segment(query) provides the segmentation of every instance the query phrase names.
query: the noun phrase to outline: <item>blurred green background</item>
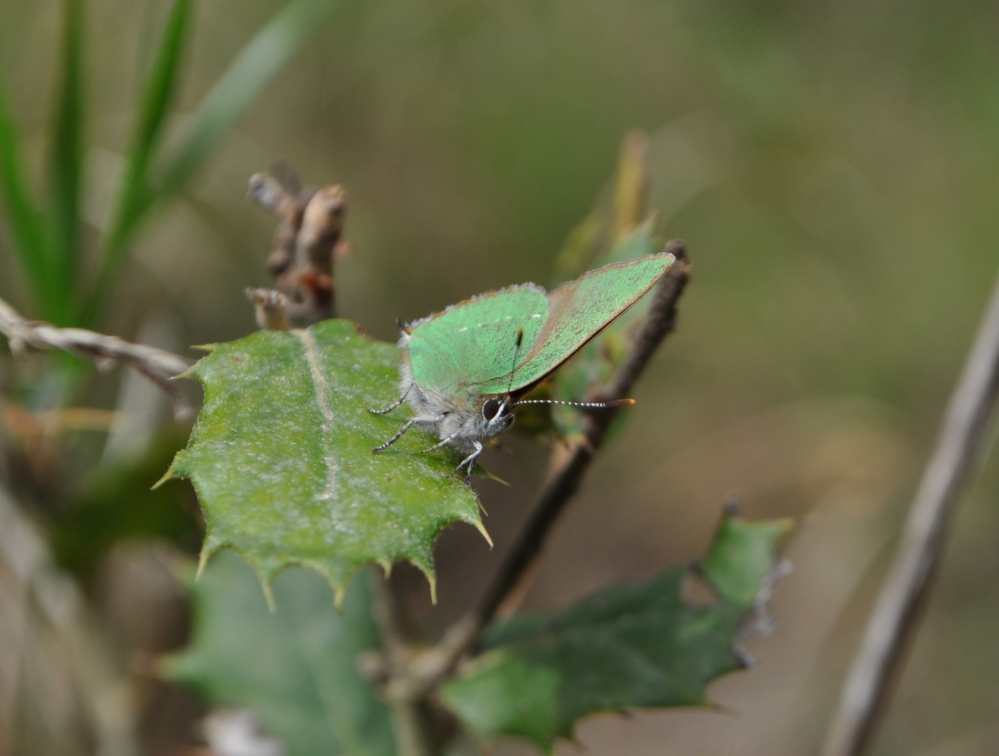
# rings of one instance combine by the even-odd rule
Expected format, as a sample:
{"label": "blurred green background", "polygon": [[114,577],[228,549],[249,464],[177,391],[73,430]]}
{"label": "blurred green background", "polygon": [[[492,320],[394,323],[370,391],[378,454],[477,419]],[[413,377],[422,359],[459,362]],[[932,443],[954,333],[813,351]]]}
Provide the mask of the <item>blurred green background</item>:
{"label": "blurred green background", "polygon": [[[606,191],[624,134],[635,127],[650,133],[655,205],[666,236],[686,239],[694,270],[681,304],[681,324],[638,387],[639,410],[593,470],[579,499],[560,525],[526,606],[554,606],[616,579],[651,573],[703,550],[726,496],[737,495],[751,517],[809,513],[788,552],[797,570],[776,589],[774,635],[750,644],[760,666],[715,685],[714,696],[726,713],[687,711],[593,718],[581,726],[578,740],[590,754],[814,754],[947,400],[999,266],[999,9],[995,3],[851,0],[837,3],[650,0],[460,2],[344,2],[260,95],[181,195],[144,225],[101,328],[134,340],[145,323],[168,321],[176,345],[233,339],[256,328],[242,287],[269,283],[263,267],[275,219],[244,200],[247,177],[284,157],[310,186],[341,182],[352,197],[347,233],[356,251],[337,268],[339,311],[382,339],[395,339],[395,318],[417,318],[475,293],[530,279],[545,285],[566,236]],[[971,755],[999,750],[999,466],[990,461],[963,500],[926,617],[872,754]],[[83,205],[93,236],[104,221],[131,127],[134,100],[170,7],[165,2],[90,0],[84,14],[87,143]],[[1,0],[0,69],[31,173],[41,181],[56,84],[62,6],[49,0]],[[472,598],[511,540],[545,471],[547,449],[513,437],[511,455],[494,452],[487,464],[516,488],[480,484],[497,550],[488,553],[470,528],[449,530],[439,544],[441,606],[426,615],[437,628]],[[282,6],[272,0],[217,0],[198,4],[178,102],[167,140],[254,32]],[[0,295],[35,315],[3,225],[0,242]],[[113,393],[97,388],[93,401],[113,403]],[[510,741],[495,752],[520,753],[523,746]]]}

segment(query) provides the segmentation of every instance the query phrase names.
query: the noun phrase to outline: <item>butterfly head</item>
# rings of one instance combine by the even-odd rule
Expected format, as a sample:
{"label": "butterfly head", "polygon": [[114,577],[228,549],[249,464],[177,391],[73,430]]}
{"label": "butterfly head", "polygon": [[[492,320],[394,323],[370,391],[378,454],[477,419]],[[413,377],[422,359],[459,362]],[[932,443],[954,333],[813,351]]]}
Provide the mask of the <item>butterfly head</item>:
{"label": "butterfly head", "polygon": [[514,403],[509,395],[488,397],[482,404],[480,410],[481,417],[485,424],[484,432],[487,437],[495,436],[510,426],[514,422],[513,407]]}

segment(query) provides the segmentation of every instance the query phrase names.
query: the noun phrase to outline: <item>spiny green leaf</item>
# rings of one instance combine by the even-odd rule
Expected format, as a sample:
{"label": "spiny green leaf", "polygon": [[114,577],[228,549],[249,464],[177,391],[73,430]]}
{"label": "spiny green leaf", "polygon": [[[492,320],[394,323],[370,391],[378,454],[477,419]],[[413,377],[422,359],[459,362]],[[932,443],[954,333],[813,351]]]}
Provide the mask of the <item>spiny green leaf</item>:
{"label": "spiny green leaf", "polygon": [[2,190],[6,214],[14,239],[14,244],[21,266],[44,317],[49,317],[50,311],[48,305],[51,298],[48,288],[44,257],[45,242],[41,216],[32,199],[28,181],[21,158],[19,134],[8,109],[5,92],[0,89],[0,186]]}
{"label": "spiny green leaf", "polygon": [[261,331],[235,342],[218,345],[190,371],[205,387],[205,401],[187,449],[178,454],[170,472],[192,479],[204,510],[207,528],[202,558],[226,546],[234,549],[255,567],[265,586],[281,568],[295,564],[311,567],[327,577],[340,596],[355,569],[368,561],[388,566],[395,560],[408,560],[422,569],[433,583],[432,543],[447,524],[459,519],[483,530],[474,492],[452,472],[460,458],[449,450],[418,453],[435,441],[415,430],[381,454],[371,450],[395,433],[409,414],[403,407],[385,416],[373,416],[366,408],[388,406],[398,395],[400,349],[359,335],[354,324],[344,320],[328,320],[302,332]]}
{"label": "spiny green leaf", "polygon": [[175,94],[183,49],[190,25],[193,0],[176,0],[172,8],[155,58],[142,92],[124,179],[120,188],[111,227],[107,235],[96,282],[87,307],[87,322],[92,323],[114,275],[127,252],[129,239],[137,224],[152,202],[153,194],[148,183],[148,170],[155,150],[160,141],[164,123]]}
{"label": "spiny green leaf", "polygon": [[57,294],[57,309],[47,314],[56,325],[69,325],[73,307],[74,291],[80,247],[80,229],[79,206],[83,165],[83,105],[81,59],[82,12],[81,0],[65,0],[62,84],[50,157],[50,235],[47,273]]}
{"label": "spiny green leaf", "polygon": [[234,555],[225,554],[214,560],[201,579],[191,586],[194,615],[193,641],[186,651],[163,664],[168,677],[194,687],[210,705],[247,707],[254,711],[265,730],[283,740],[287,756],[336,756],[390,756],[395,752],[392,728],[386,705],[357,672],[357,655],[379,647],[378,630],[371,616],[368,582],[361,576],[352,583],[339,614],[333,607],[329,590],[320,577],[295,569],[283,573],[273,582],[277,612],[270,613],[250,568]]}
{"label": "spiny green leaf", "polygon": [[557,737],[571,737],[576,720],[589,714],[638,707],[707,706],[706,687],[715,678],[745,666],[736,646],[761,594],[766,595],[774,573],[777,541],[792,528],[790,519],[750,523],[730,514],[725,515],[699,573],[715,592],[711,603],[694,605],[685,600],[683,588],[691,568],[681,566],[645,582],[613,585],[565,609],[545,614],[527,615],[492,625],[485,635],[485,652],[441,688],[442,699],[472,732],[484,739],[513,734],[531,740],[547,753]]}

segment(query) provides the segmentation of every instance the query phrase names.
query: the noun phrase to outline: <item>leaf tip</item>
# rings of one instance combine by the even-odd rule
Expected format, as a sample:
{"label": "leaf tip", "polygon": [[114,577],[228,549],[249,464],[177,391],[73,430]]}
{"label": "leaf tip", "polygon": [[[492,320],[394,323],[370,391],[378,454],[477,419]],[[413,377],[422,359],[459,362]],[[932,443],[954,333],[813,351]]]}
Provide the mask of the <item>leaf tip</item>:
{"label": "leaf tip", "polygon": [[393,562],[390,560],[382,560],[377,563],[382,569],[386,580],[390,579],[392,571],[393,566]]}
{"label": "leaf tip", "polygon": [[214,551],[206,546],[201,551],[195,576],[195,582],[198,582],[203,576],[209,560]]}
{"label": "leaf tip", "polygon": [[152,485],[150,490],[156,490],[169,481],[176,477],[173,466],[172,464],[163,475]]}
{"label": "leaf tip", "polygon": [[487,542],[491,550],[494,547],[494,543],[480,518],[476,518],[471,524],[476,528]]}
{"label": "leaf tip", "polygon": [[485,471],[485,477],[499,483],[504,486],[510,488],[514,487],[512,484],[489,471]]}
{"label": "leaf tip", "polygon": [[266,577],[260,576],[260,583],[268,609],[271,614],[275,614],[277,612],[277,608],[270,580],[270,577]]}
{"label": "leaf tip", "polygon": [[436,606],[437,602],[437,589],[436,576],[433,570],[428,568],[424,565],[416,562],[412,562],[412,564],[422,571],[428,582],[430,590],[432,604]]}

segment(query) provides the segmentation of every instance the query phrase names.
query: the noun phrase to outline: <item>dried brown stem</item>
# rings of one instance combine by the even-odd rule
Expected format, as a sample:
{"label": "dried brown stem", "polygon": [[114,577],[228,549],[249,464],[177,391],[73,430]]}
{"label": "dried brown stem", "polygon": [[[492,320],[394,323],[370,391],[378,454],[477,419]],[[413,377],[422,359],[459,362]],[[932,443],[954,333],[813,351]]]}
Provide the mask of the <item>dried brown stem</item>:
{"label": "dried brown stem", "polygon": [[245,293],[250,301],[254,303],[256,322],[261,329],[270,330],[288,331],[290,329],[287,298],[277,290],[258,288],[259,289],[246,288]]}
{"label": "dried brown stem", "polygon": [[250,178],[248,196],[259,204],[277,215],[280,219],[266,267],[275,278],[275,286],[287,300],[286,310],[295,325],[306,326],[333,317],[335,312],[334,261],[348,252],[349,246],[341,238],[347,210],[347,193],[339,186],[328,186],[318,190],[300,189],[294,171],[287,165],[275,166],[274,172],[280,174],[280,179],[266,174],[256,174]]}
{"label": "dried brown stem", "polygon": [[[531,510],[533,513],[493,580],[477,605],[447,631],[439,644],[425,653],[411,665],[407,673],[420,679],[426,691],[430,691],[451,672],[462,657],[472,649],[479,635],[504,601],[516,588],[522,577],[528,572],[543,546],[552,527],[577,490],[620,409],[610,409],[589,415],[584,437],[560,465],[553,471]],[[647,365],[659,344],[675,328],[678,300],[688,280],[690,268],[682,241],[674,241],[666,248],[678,258],[658,285],[654,302],[626,358],[610,383],[600,395],[599,402],[625,398]]]}
{"label": "dried brown stem", "polygon": [[854,756],[862,752],[888,699],[890,683],[916,626],[920,608],[927,594],[942,553],[948,522],[981,449],[985,430],[999,391],[999,284],[998,280],[990,303],[958,383],[952,393],[931,459],[927,466],[911,508],[895,558],[843,687],[839,708],[832,721],[823,750],[823,756]]}
{"label": "dried brown stem", "polygon": [[47,323],[27,320],[13,309],[6,301],[0,299],[0,332],[7,337],[12,351],[17,352],[27,347],[43,350],[63,350],[94,361],[100,369],[106,369],[117,363],[125,363],[139,372],[166,392],[175,401],[175,409],[178,415],[188,415],[190,408],[177,388],[167,380],[184,372],[190,367],[191,361],[177,355],[149,346],[133,344],[116,337],[76,328],[58,328]]}

